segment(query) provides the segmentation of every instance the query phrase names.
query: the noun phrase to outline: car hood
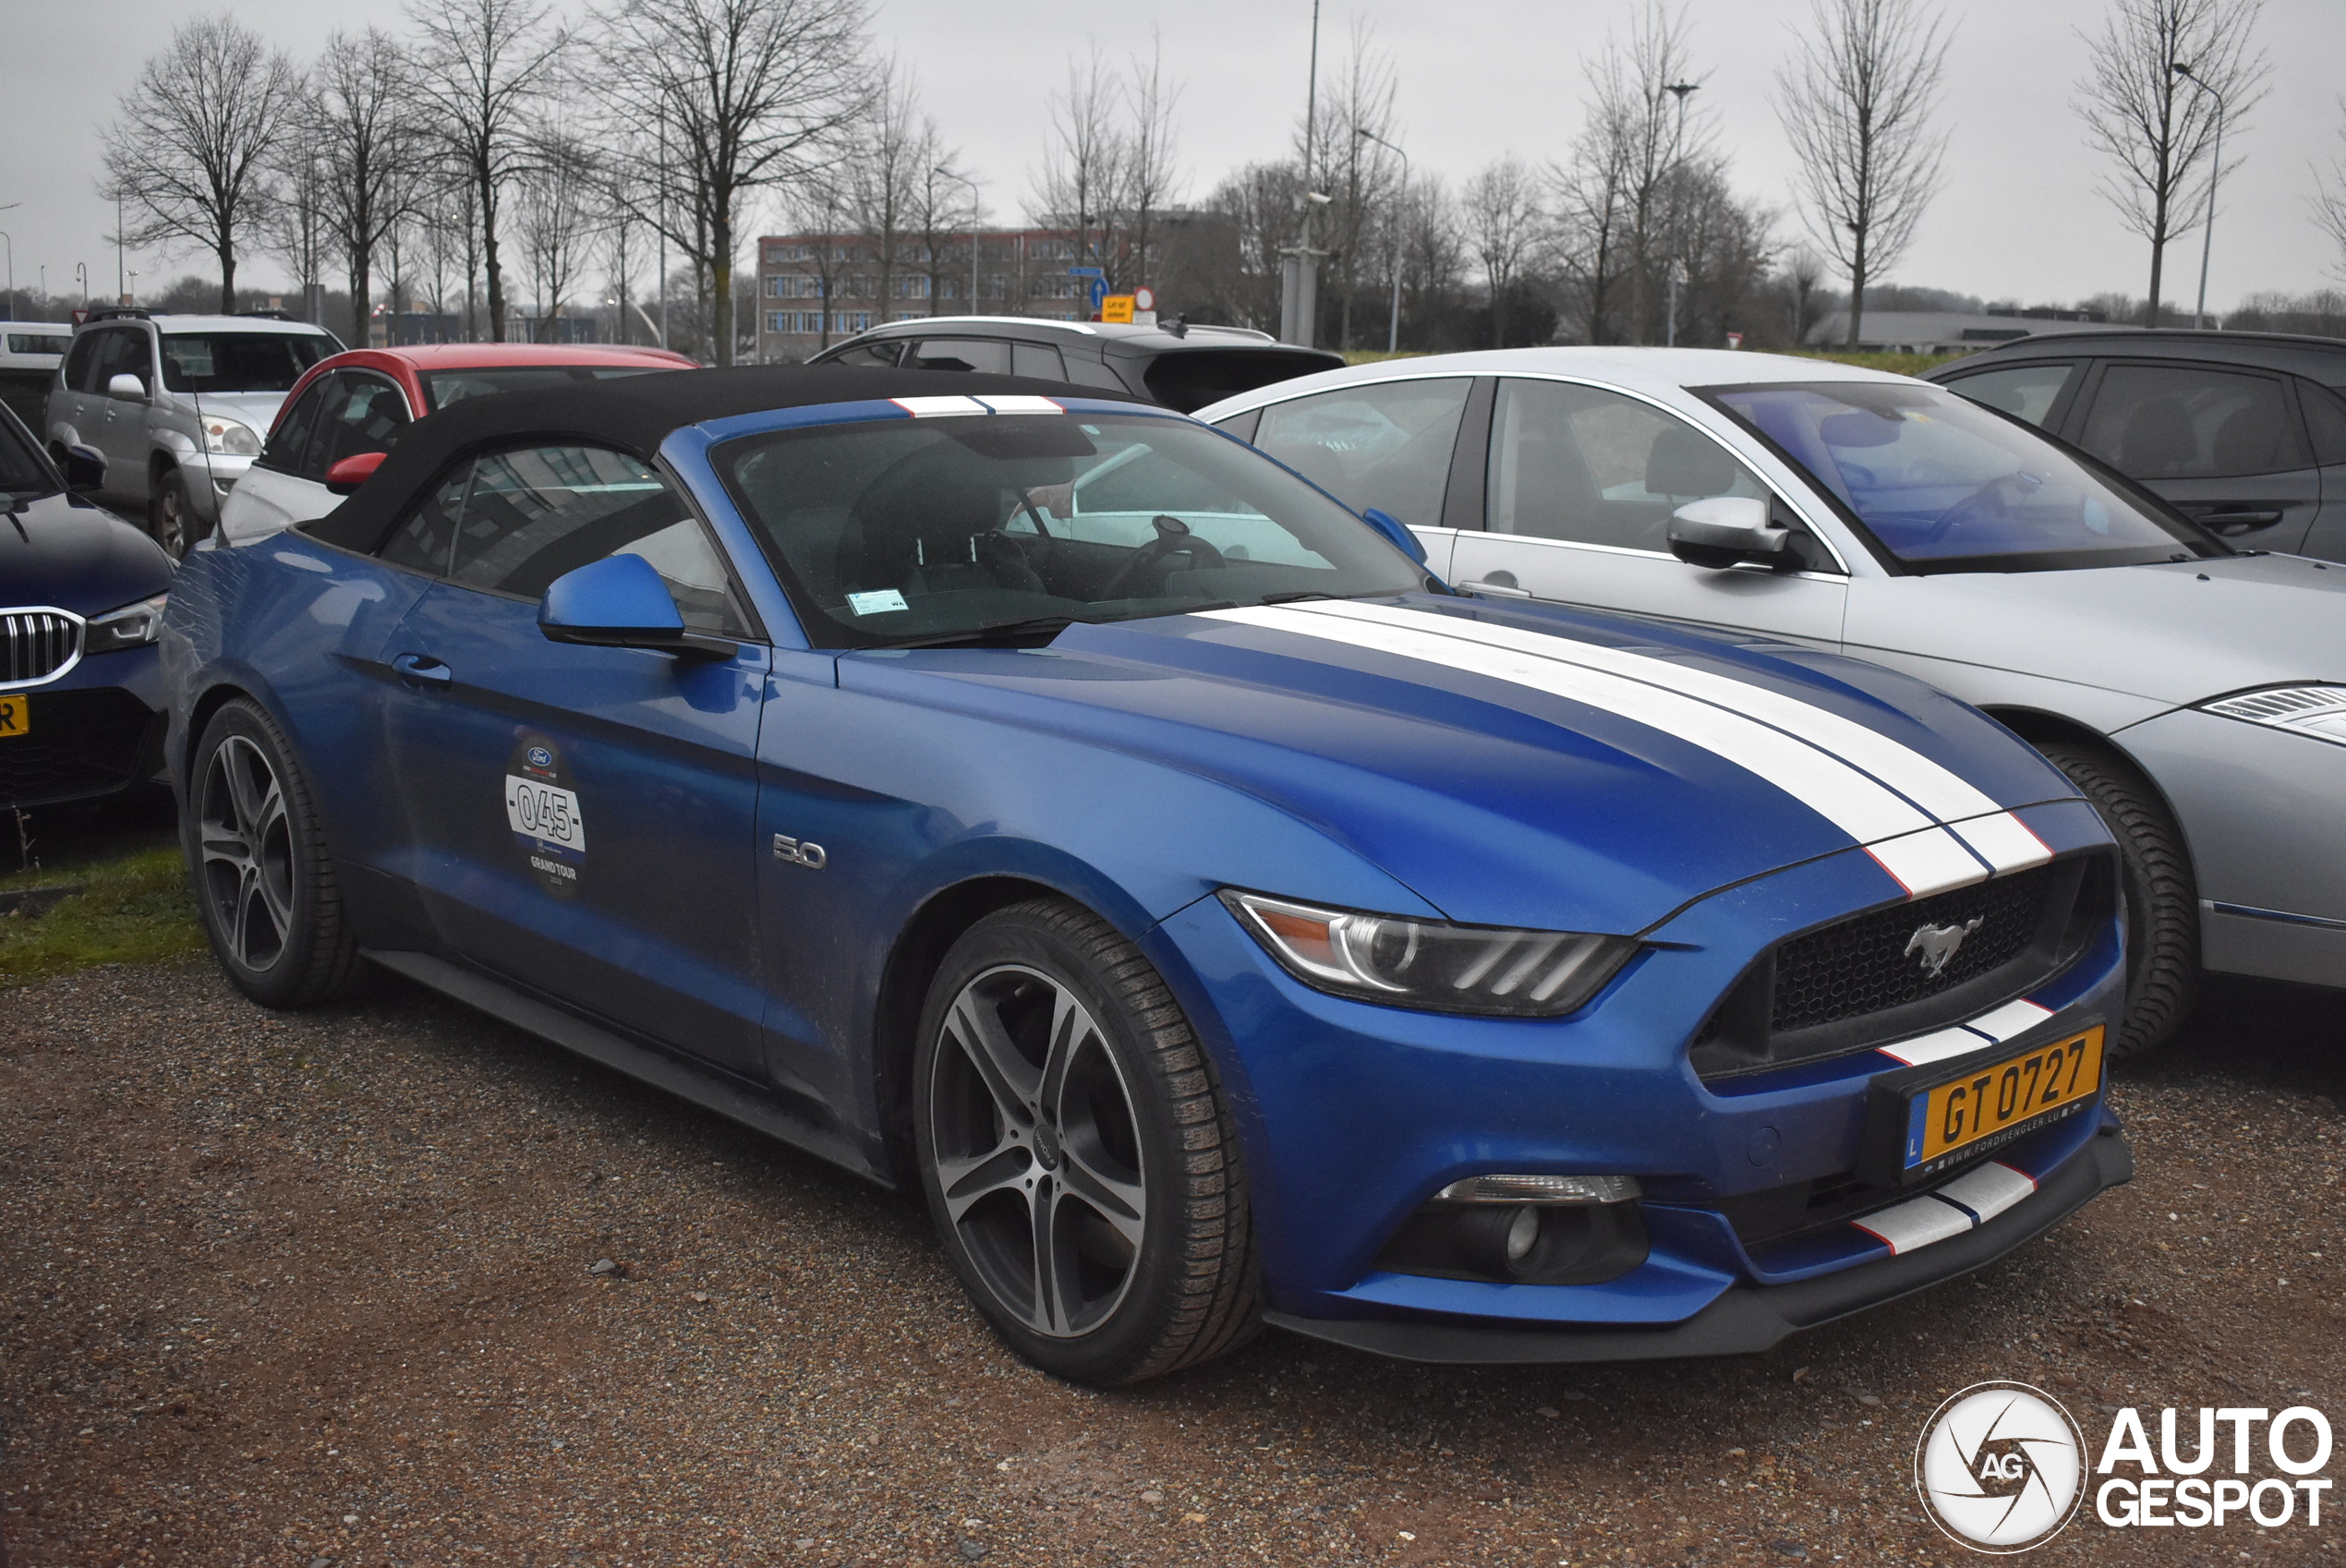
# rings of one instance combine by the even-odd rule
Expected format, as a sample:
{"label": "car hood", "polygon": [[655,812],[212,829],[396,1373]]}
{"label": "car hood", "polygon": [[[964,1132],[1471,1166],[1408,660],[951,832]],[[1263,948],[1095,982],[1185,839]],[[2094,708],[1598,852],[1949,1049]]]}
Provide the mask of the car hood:
{"label": "car hood", "polygon": [[1853,654],[1879,648],[2078,682],[2177,706],[2269,683],[2346,681],[2346,568],[2284,554],[2246,556],[2103,569],[2002,573],[1946,573],[1885,580],[1850,597],[1845,642]]}
{"label": "car hood", "polygon": [[22,531],[0,519],[0,607],[49,606],[88,616],[101,614],[168,589],[173,574],[168,556],[144,532],[80,499],[53,494],[36,501],[21,514]]}
{"label": "car hood", "polygon": [[1402,882],[1453,920],[1635,933],[1720,887],[1864,843],[1887,872],[1881,897],[1927,893],[2044,858],[2007,809],[2075,794],[2064,779],[2013,735],[1957,701],[1890,670],[1773,644],[1762,648],[1642,619],[1424,595],[1183,615],[1067,629],[1047,649],[877,651],[841,657],[840,685],[945,706],[1084,740],[1215,780],[1282,809]]}

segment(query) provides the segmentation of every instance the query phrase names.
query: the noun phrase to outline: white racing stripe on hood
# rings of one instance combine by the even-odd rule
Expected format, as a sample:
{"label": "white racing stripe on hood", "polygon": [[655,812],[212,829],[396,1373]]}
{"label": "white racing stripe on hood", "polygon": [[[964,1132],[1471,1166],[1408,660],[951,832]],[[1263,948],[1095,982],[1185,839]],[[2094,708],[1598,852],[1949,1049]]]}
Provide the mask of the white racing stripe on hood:
{"label": "white racing stripe on hood", "polygon": [[1409,615],[1402,623],[1308,613],[1299,607],[1253,607],[1201,612],[1203,617],[1348,645],[1517,684],[1626,718],[1711,752],[1783,790],[1848,834],[1915,898],[1986,879],[1987,868],[1913,803],[1869,776],[1813,744],[1732,710],[1669,689],[1555,657],[1541,647],[1520,650],[1441,634],[1446,617]]}
{"label": "white racing stripe on hood", "polygon": [[1728,708],[1782,730],[1873,776],[1952,828],[1998,875],[2049,862],[2051,853],[2025,825],[1980,790],[1940,764],[1880,732],[1832,711],[1762,686],[1674,661],[1562,637],[1398,607],[1345,602],[1324,602],[1292,606],[1300,612],[1382,624],[1424,625],[1435,621],[1445,633],[1465,641],[1554,658],[1625,676]]}

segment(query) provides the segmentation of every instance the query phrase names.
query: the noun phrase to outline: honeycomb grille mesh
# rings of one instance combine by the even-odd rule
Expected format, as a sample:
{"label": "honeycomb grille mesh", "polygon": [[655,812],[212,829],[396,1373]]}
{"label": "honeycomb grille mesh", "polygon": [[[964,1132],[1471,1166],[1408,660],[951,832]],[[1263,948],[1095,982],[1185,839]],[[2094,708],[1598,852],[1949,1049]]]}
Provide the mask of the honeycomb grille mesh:
{"label": "honeycomb grille mesh", "polygon": [[[1778,958],[1772,1028],[1779,1033],[1833,1023],[1917,1002],[1989,973],[2024,953],[2038,930],[2053,869],[2042,866],[1839,923],[1785,944]],[[1978,920],[1938,974],[1928,973],[1917,936],[1924,928],[1963,927]]]}

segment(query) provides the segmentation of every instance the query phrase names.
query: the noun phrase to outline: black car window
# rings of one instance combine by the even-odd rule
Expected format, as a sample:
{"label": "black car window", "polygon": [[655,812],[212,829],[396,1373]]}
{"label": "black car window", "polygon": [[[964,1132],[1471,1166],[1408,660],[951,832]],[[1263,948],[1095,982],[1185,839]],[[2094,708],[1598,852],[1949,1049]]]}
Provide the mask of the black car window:
{"label": "black car window", "polygon": [[893,367],[897,366],[906,345],[903,340],[881,340],[873,343],[858,344],[844,349],[823,362],[829,364],[864,367],[877,366]]}
{"label": "black car window", "polygon": [[435,576],[444,576],[448,573],[459,519],[471,485],[475,463],[469,458],[459,463],[407,512],[378,551],[385,562]]}
{"label": "black car window", "polygon": [[1004,341],[972,338],[935,338],[923,340],[904,362],[905,367],[925,369],[956,370],[1005,375],[1011,373],[1010,345]]}
{"label": "black car window", "polygon": [[1265,408],[1252,442],[1358,510],[1379,509],[1410,525],[1437,525],[1457,433],[1472,381],[1465,376],[1343,387]]}
{"label": "black car window", "polygon": [[312,382],[284,415],[271,433],[257,464],[290,475],[303,474],[308,447],[321,406],[333,392],[333,377],[328,374]]}
{"label": "black car window", "polygon": [[404,395],[391,380],[360,371],[343,371],[335,373],[336,392],[320,409],[315,436],[303,471],[306,476],[321,478],[339,461],[359,453],[390,451],[409,422]]}
{"label": "black car window", "polygon": [[1022,377],[1052,380],[1065,380],[1067,377],[1064,362],[1058,349],[1053,345],[1025,343],[1013,343],[1012,347],[1012,373]]}
{"label": "black car window", "polygon": [[0,406],[0,493],[45,495],[55,493],[59,487],[55,476],[30,439],[30,434],[11,412]]}
{"label": "black car window", "polygon": [[2112,364],[2106,368],[2078,444],[2131,477],[2146,480],[2202,478],[2283,472],[2308,465],[2305,442],[2279,379],[2194,366]]}
{"label": "black car window", "polygon": [[2306,417],[2315,461],[2322,465],[2346,464],[2346,399],[2328,388],[2301,379],[2297,383],[2301,404]]}
{"label": "black car window", "polygon": [[452,581],[463,586],[535,599],[561,574],[621,552],[642,556],[661,573],[687,626],[720,635],[744,637],[747,624],[721,557],[675,489],[648,464],[611,449],[579,445],[526,446],[477,458],[462,499],[446,572]]}
{"label": "black car window", "polygon": [[112,328],[103,334],[92,390],[102,393],[107,391],[115,376],[125,373],[136,376],[148,390],[152,391],[152,368],[149,356],[146,332],[133,328]]}
{"label": "black car window", "polygon": [[75,338],[65,369],[65,382],[69,391],[93,392],[103,391],[96,374],[106,332],[85,331]]}
{"label": "black car window", "polygon": [[1129,389],[1113,369],[1097,358],[1080,350],[1072,350],[1064,355],[1066,380],[1072,383],[1109,389],[1120,392],[1129,392]]}
{"label": "black car window", "polygon": [[1661,409],[1606,389],[1508,378],[1499,382],[1488,472],[1486,525],[1492,531],[1666,553],[1671,513],[1688,501],[1727,495],[1769,500],[1767,486],[1715,440]]}
{"label": "black car window", "polygon": [[1147,388],[1159,403],[1185,413],[1246,391],[1308,373],[1340,368],[1341,362],[1336,356],[1274,347],[1257,348],[1215,347],[1171,349],[1150,360],[1143,374]]}
{"label": "black car window", "polygon": [[1963,395],[2021,418],[2041,428],[2046,426],[2048,416],[2075,369],[2070,364],[2029,364],[1986,371],[1950,380],[1943,383]]}
{"label": "black car window", "polygon": [[426,373],[422,380],[430,413],[468,398],[514,391],[536,390],[584,381],[621,379],[669,367],[619,366],[621,367],[556,366],[478,367]]}
{"label": "black car window", "polygon": [[289,390],[306,371],[337,348],[333,340],[319,332],[223,332],[163,333],[162,339],[164,383],[171,391],[198,392],[280,392]]}

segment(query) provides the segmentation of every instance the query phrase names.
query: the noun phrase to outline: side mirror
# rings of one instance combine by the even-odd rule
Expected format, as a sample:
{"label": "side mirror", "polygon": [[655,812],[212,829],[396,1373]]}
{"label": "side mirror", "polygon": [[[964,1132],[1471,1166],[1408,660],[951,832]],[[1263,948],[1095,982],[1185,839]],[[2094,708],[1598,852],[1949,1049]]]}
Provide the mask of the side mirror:
{"label": "side mirror", "polygon": [[103,454],[88,446],[75,445],[67,449],[63,464],[64,476],[68,489],[77,493],[97,490],[103,488],[107,468],[106,461]]}
{"label": "side mirror", "polygon": [[644,557],[621,553],[581,566],[555,579],[545,591],[538,614],[541,633],[550,641],[597,646],[646,648],[694,659],[731,658],[740,651],[735,643],[687,631],[665,582]]}
{"label": "side mirror", "polygon": [[1719,496],[1689,502],[1673,512],[1666,535],[1672,552],[1687,564],[1712,569],[1724,569],[1750,560],[1776,565],[1790,560],[1791,531],[1772,521],[1768,501],[1737,496]]}
{"label": "side mirror", "polygon": [[110,399],[144,404],[148,399],[148,392],[145,383],[136,374],[122,372],[113,376],[107,383],[106,394]]}
{"label": "side mirror", "polygon": [[381,451],[357,453],[339,460],[329,467],[322,481],[330,492],[338,496],[346,496],[354,492],[382,463],[389,453]]}
{"label": "side mirror", "polygon": [[1409,528],[1389,514],[1378,509],[1370,509],[1362,513],[1364,520],[1421,565],[1427,561],[1426,549]]}

